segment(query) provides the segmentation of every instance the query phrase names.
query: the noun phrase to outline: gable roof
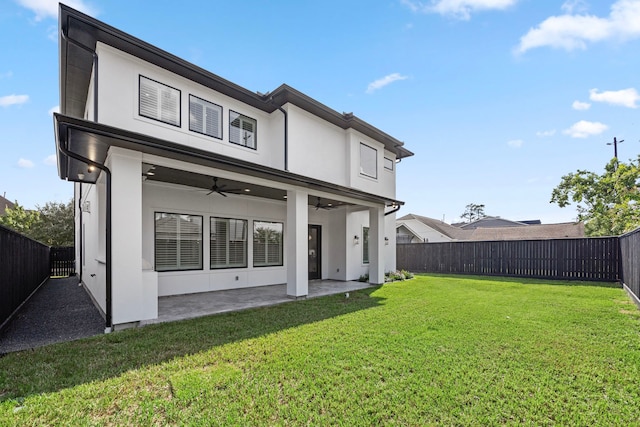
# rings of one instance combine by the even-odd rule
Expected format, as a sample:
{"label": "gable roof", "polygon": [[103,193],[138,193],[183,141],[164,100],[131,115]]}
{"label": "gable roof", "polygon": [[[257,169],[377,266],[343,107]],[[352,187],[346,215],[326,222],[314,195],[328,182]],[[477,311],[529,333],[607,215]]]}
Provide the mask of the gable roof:
{"label": "gable roof", "polygon": [[459,228],[470,230],[483,227],[518,227],[523,226],[528,224],[522,222],[510,220],[498,217],[492,216],[487,216],[476,220],[469,223],[463,223],[457,226],[461,227]]}
{"label": "gable roof", "polygon": [[418,215],[412,214],[408,214],[398,219],[395,221],[409,220],[413,219],[421,222],[425,225],[450,238],[454,240],[467,240],[464,238],[471,234],[469,231],[450,225],[442,221],[435,219]]}
{"label": "gable roof", "polygon": [[0,216],[4,215],[5,213],[6,208],[13,209],[15,206],[15,204],[4,197],[0,195]]}
{"label": "gable roof", "polygon": [[342,114],[285,84],[266,94],[255,93],[180,58],[65,5],[60,4],[59,14],[60,36],[60,114],[76,118],[83,118],[88,97],[97,43],[101,42],[209,88],[266,112],[271,113],[289,102],[343,129],[354,129],[375,140],[383,143],[387,150],[396,154],[399,159],[414,155],[411,151],[403,148],[404,143],[350,113]]}

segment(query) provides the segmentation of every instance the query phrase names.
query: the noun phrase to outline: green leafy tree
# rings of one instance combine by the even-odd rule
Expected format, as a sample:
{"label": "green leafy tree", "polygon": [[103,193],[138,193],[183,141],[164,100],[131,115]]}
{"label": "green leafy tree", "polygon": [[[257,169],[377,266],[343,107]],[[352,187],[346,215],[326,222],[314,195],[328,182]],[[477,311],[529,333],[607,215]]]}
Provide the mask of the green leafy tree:
{"label": "green leafy tree", "polygon": [[74,245],[74,216],[73,201],[71,200],[67,203],[48,202],[42,207],[36,205],[36,210],[26,210],[16,202],[13,209],[9,208],[5,209],[5,215],[0,216],[0,224],[4,225],[28,237],[50,246],[70,246]]}
{"label": "green leafy tree", "polygon": [[1,224],[21,234],[29,236],[29,231],[35,222],[39,221],[39,212],[35,211],[27,210],[16,201],[13,208],[6,208],[4,215],[0,216],[0,224]]}
{"label": "green leafy tree", "polygon": [[578,220],[585,222],[585,233],[589,236],[621,235],[640,226],[640,192],[638,187],[640,183],[640,155],[636,161],[631,160],[627,163],[621,162],[614,158],[605,167],[604,173],[600,175],[593,172],[582,170],[563,176],[560,183],[552,192],[551,201],[561,207],[566,207],[573,203],[577,203]]}
{"label": "green leafy tree", "polygon": [[49,246],[74,246],[74,213],[73,202],[71,199],[68,203],[48,202],[42,207],[37,206],[39,214],[39,220],[32,225],[29,233],[30,237],[43,243]]}
{"label": "green leafy tree", "polygon": [[467,220],[469,223],[482,218],[487,217],[484,211],[485,205],[483,204],[476,204],[472,203],[465,206],[465,212],[461,216],[461,218]]}

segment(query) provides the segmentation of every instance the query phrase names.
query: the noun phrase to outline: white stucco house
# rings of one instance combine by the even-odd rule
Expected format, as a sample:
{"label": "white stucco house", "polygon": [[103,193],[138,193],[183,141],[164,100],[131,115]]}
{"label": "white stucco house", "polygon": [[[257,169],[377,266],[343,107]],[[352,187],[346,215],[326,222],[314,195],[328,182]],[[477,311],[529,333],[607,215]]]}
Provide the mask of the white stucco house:
{"label": "white stucco house", "polygon": [[284,283],[290,297],[304,297],[314,279],[349,281],[368,273],[371,284],[383,284],[385,271],[395,269],[395,213],[403,203],[396,199],[396,168],[400,159],[413,155],[402,142],[349,113],[339,113],[285,84],[266,94],[253,92],[69,7],[60,4],[60,112],[54,118],[59,178],[75,182],[77,270],[81,281],[105,315],[108,329],[158,317],[158,297]]}

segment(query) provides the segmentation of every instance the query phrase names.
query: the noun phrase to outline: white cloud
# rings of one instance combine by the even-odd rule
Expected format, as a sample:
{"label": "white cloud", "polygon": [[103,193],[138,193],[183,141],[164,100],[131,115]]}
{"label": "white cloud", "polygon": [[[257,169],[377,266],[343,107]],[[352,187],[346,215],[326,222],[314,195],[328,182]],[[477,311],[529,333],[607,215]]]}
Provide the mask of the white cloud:
{"label": "white cloud", "polygon": [[519,0],[431,0],[427,1],[411,0],[401,0],[402,3],[415,13],[439,13],[437,14],[452,16],[459,19],[466,20],[470,19],[471,13],[486,10],[503,10],[515,4]]}
{"label": "white cloud", "polygon": [[636,102],[640,100],[640,95],[634,87],[616,91],[608,91],[598,92],[598,89],[590,89],[590,98],[592,101],[609,103],[609,104],[622,106],[630,108],[637,108]]}
{"label": "white cloud", "polygon": [[1,97],[0,98],[0,106],[3,107],[7,107],[13,105],[18,105],[26,103],[29,99],[29,95],[19,95],[11,94],[13,95],[9,95]]}
{"label": "white cloud", "polygon": [[587,138],[588,136],[600,134],[601,133],[608,129],[608,126],[602,123],[598,122],[591,122],[582,120],[577,122],[567,129],[563,131],[563,133],[569,135],[573,138]]}
{"label": "white cloud", "polygon": [[536,132],[536,136],[541,137],[550,137],[556,134],[556,130],[554,129],[551,130],[541,131]]}
{"label": "white cloud", "polygon": [[393,73],[381,78],[376,80],[368,85],[366,93],[372,93],[377,90],[392,83],[396,81],[403,80],[409,78],[398,73]]}
{"label": "white cloud", "polygon": [[520,139],[517,139],[513,140],[509,140],[506,144],[513,148],[521,148],[524,143],[524,141]]}
{"label": "white cloud", "polygon": [[552,16],[546,19],[535,28],[530,29],[520,40],[519,46],[515,49],[515,53],[523,53],[530,49],[546,46],[570,51],[576,49],[586,49],[588,43],[612,39],[623,40],[640,37],[640,0],[618,0],[611,7],[610,16],[602,18],[593,15],[581,14],[571,14],[576,6],[566,6],[577,2],[567,2],[563,5],[563,9],[571,12],[558,16]]}
{"label": "white cloud", "polygon": [[573,102],[572,107],[573,109],[578,110],[588,110],[591,106],[591,104],[586,102],[582,102],[577,100]]}
{"label": "white cloud", "polygon": [[34,163],[30,160],[22,158],[21,157],[18,161],[18,166],[21,168],[32,168],[34,167]]}
{"label": "white cloud", "polygon": [[584,12],[588,9],[588,5],[582,0],[567,0],[562,4],[561,8],[564,12],[568,14],[572,14],[575,12]]}
{"label": "white cloud", "polygon": [[[29,9],[35,13],[35,20],[40,21],[47,18],[51,18],[58,19],[58,0],[17,0],[17,3],[26,8]],[[65,0],[64,3],[70,7],[81,11],[90,15],[96,14],[92,7],[87,4],[84,0]]]}
{"label": "white cloud", "polygon": [[60,112],[60,108],[59,105],[57,105],[48,110],[49,117],[53,115],[53,113],[58,113]]}
{"label": "white cloud", "polygon": [[53,154],[48,156],[43,160],[43,162],[44,164],[49,165],[56,165],[57,163],[57,159],[55,154]]}

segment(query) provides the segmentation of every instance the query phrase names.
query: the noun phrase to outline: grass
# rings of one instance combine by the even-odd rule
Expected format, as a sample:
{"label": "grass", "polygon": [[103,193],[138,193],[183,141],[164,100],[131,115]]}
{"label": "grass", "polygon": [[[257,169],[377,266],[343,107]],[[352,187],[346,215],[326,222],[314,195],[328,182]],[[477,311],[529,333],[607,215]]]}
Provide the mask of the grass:
{"label": "grass", "polygon": [[640,313],[620,288],[580,283],[565,283],[512,279],[428,275],[363,291],[297,302],[284,305],[143,328],[6,355],[0,359],[0,425],[471,425],[640,425]]}

